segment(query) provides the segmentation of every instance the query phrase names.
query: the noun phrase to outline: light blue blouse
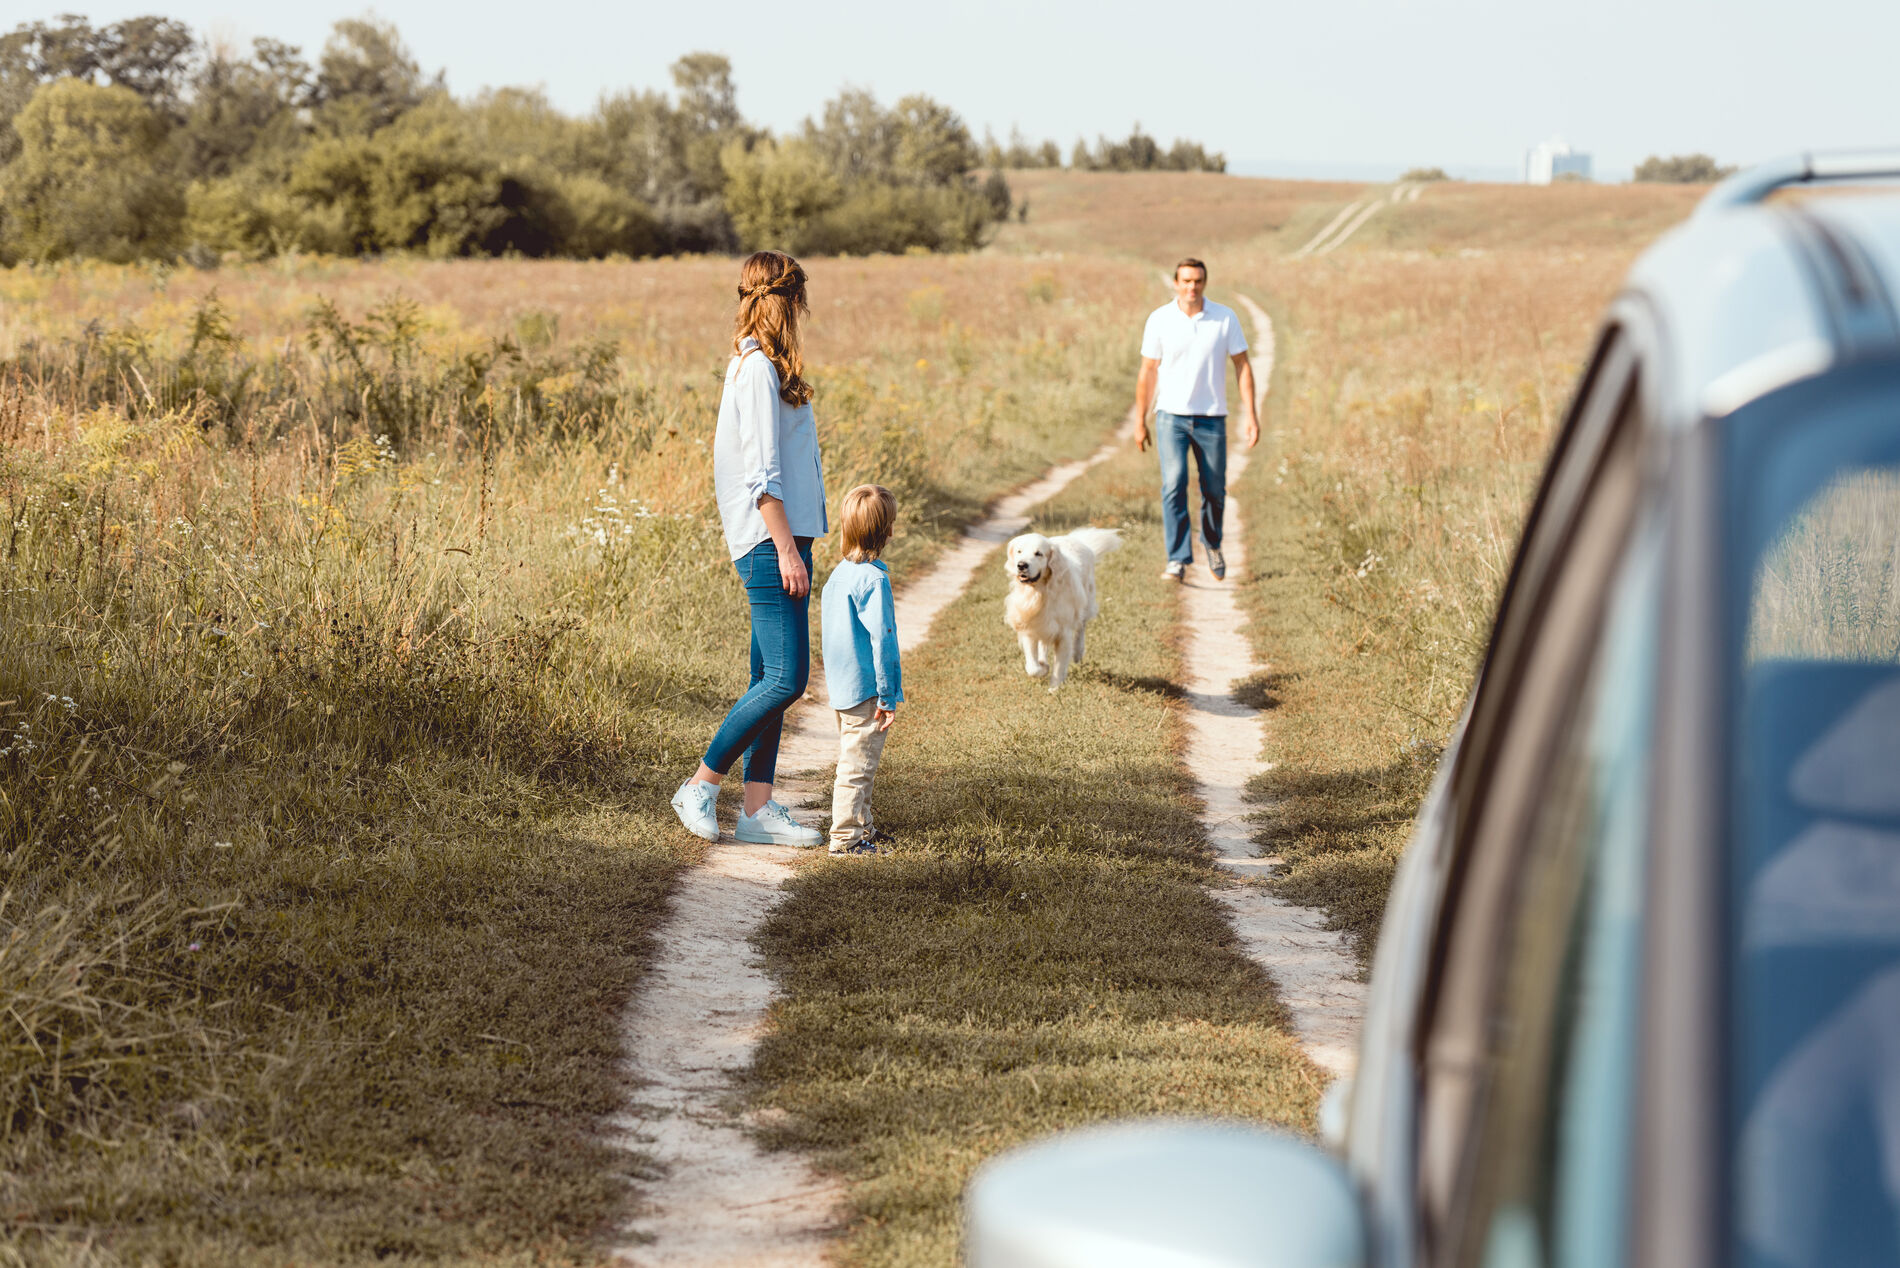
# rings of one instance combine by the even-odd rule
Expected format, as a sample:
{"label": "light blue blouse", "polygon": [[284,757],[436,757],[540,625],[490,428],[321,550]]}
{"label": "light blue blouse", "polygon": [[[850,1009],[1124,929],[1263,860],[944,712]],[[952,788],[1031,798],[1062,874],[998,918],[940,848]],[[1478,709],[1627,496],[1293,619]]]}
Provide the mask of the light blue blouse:
{"label": "light blue blouse", "polygon": [[892,586],[882,561],[839,561],[823,589],[821,608],[824,667],[830,706],[838,710],[851,709],[874,695],[886,709],[904,700]]}
{"label": "light blue blouse", "polygon": [[757,505],[768,494],[782,501],[794,537],[823,537],[828,531],[827,508],[814,414],[810,405],[790,406],[779,397],[779,376],[763,352],[746,353],[759,347],[757,340],[748,337],[730,362],[725,377],[713,449],[716,498],[731,559],[737,560],[771,537]]}

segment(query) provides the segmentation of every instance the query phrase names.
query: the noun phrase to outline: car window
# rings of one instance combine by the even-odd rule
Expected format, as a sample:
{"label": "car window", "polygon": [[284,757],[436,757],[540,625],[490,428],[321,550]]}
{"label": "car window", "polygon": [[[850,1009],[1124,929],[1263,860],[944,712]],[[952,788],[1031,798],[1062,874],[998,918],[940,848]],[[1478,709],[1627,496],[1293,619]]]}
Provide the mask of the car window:
{"label": "car window", "polygon": [[1741,419],[1728,481],[1737,545],[1730,572],[1741,633],[1732,661],[1737,689],[1731,768],[1734,862],[1729,889],[1734,970],[1729,1013],[1737,1061],[1731,1088],[1734,1232],[1742,1263],[1768,1268],[1846,1267],[1900,1262],[1900,375],[1875,371],[1846,376],[1834,395],[1811,387]]}
{"label": "car window", "polygon": [[1643,888],[1660,598],[1660,550],[1653,534],[1633,546],[1616,584],[1604,633],[1573,714],[1567,720],[1524,860],[1508,956],[1511,966],[1494,1026],[1498,1041],[1484,1104],[1481,1155],[1469,1222],[1476,1261],[1488,1268],[1609,1268],[1624,1262],[1630,1146],[1641,995]]}
{"label": "car window", "polygon": [[1422,1236],[1435,1256],[1461,1241],[1470,1227],[1461,1212],[1471,1196],[1478,1119],[1495,1050],[1494,1023],[1513,916],[1529,829],[1549,793],[1548,778],[1600,635],[1611,586],[1628,542],[1642,481],[1638,455],[1640,396],[1635,359],[1613,336],[1551,471],[1519,555],[1451,781],[1452,874],[1438,920],[1438,950],[1421,1022],[1417,1179]]}

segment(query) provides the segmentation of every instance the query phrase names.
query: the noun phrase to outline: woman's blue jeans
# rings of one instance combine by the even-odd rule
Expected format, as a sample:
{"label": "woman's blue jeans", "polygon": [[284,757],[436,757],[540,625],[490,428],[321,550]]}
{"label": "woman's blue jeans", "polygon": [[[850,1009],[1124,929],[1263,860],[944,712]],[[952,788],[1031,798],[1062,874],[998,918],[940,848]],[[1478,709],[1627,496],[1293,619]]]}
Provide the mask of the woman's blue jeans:
{"label": "woman's blue jeans", "polygon": [[[743,753],[744,778],[747,783],[774,783],[784,712],[805,693],[810,667],[809,594],[795,599],[782,588],[776,545],[769,538],[734,563],[746,587],[751,611],[751,685],[730,710],[702,758],[706,767],[724,776]],[[811,538],[795,538],[809,578],[811,571]]]}
{"label": "woman's blue jeans", "polygon": [[1221,549],[1225,494],[1227,429],[1225,416],[1188,416],[1156,411],[1156,437],[1162,473],[1162,495],[1165,543],[1169,562],[1192,563],[1188,508],[1188,457],[1191,452],[1196,462],[1201,493],[1201,533],[1208,548]]}

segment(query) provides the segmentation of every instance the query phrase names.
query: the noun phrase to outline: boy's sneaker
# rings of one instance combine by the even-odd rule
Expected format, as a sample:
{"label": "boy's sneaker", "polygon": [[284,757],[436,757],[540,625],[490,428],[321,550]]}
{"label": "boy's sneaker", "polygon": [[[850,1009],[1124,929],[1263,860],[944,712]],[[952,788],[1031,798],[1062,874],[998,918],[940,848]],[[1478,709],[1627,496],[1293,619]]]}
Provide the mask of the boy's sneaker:
{"label": "boy's sneaker", "polygon": [[881,828],[873,826],[863,840],[877,847],[887,847],[895,844],[896,839],[893,835]]}
{"label": "boy's sneaker", "polygon": [[720,838],[720,829],[715,815],[719,787],[689,778],[673,795],[671,803],[683,826],[690,832],[710,842],[717,842]]}
{"label": "boy's sneaker", "polygon": [[1172,561],[1167,564],[1162,575],[1164,579],[1177,582],[1184,581],[1187,565],[1179,561]]}
{"label": "boy's sneaker", "polygon": [[1226,572],[1226,565],[1222,551],[1216,548],[1207,547],[1206,552],[1207,565],[1214,578],[1218,580],[1224,579]]}
{"label": "boy's sneaker", "polygon": [[748,843],[785,845],[810,848],[823,844],[823,834],[794,820],[785,806],[769,800],[755,816],[740,815],[735,826],[735,836],[737,840]]}
{"label": "boy's sneaker", "polygon": [[880,851],[878,847],[868,836],[848,846],[831,846],[828,853],[834,856],[844,856],[849,855],[872,856],[879,855]]}

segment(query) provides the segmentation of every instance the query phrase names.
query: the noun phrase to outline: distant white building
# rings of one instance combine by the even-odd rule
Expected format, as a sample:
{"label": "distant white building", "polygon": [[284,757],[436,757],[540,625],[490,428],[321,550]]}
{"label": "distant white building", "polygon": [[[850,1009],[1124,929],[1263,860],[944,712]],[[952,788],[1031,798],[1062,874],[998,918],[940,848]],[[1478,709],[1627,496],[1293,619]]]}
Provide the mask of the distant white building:
{"label": "distant white building", "polygon": [[1571,177],[1586,181],[1593,180],[1591,155],[1576,151],[1561,138],[1552,138],[1533,147],[1526,152],[1524,163],[1524,181],[1536,185],[1547,185],[1561,177]]}

